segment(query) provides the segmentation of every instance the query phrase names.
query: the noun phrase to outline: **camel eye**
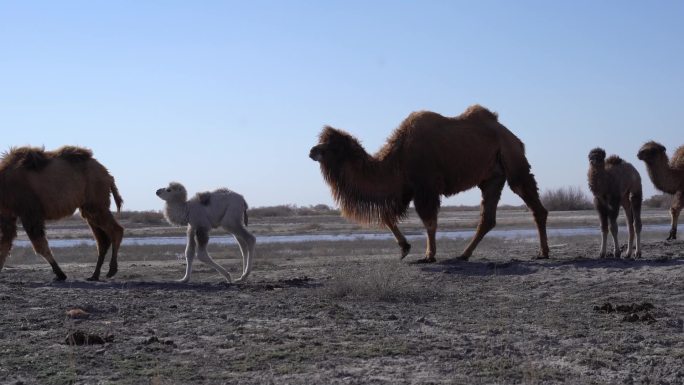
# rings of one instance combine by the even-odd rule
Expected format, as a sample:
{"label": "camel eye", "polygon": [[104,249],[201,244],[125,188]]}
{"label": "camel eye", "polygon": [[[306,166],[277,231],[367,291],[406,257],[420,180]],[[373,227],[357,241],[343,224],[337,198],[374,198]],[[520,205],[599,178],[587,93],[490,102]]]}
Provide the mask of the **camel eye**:
{"label": "camel eye", "polygon": [[172,189],[168,188],[167,187],[166,192],[171,192],[171,190]]}

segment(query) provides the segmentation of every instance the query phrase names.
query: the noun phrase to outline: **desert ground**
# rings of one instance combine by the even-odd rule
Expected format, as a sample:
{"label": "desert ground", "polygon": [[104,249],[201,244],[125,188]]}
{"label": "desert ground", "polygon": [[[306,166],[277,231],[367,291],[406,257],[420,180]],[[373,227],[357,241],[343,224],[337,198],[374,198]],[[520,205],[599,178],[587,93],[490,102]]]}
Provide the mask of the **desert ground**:
{"label": "desert ground", "polygon": [[[665,242],[670,217],[665,209],[644,211],[643,259],[598,259],[599,231],[594,211],[552,212],[549,220],[551,259],[537,261],[538,238],[507,231],[533,228],[530,212],[512,209],[498,213],[498,236],[487,236],[468,263],[454,260],[469,240],[443,236],[438,239],[438,263],[429,265],[411,264],[423,255],[425,241],[419,221],[413,214],[401,226],[412,238],[412,253],[402,262],[393,239],[366,239],[360,235],[388,231],[358,227],[334,215],[297,215],[250,217],[250,227],[257,237],[257,254],[249,281],[229,286],[217,272],[197,261],[190,284],[175,283],[184,273],[183,245],[124,244],[117,276],[97,282],[85,281],[95,267],[95,246],[79,240],[89,238],[88,230],[77,217],[49,224],[49,240],[73,239],[73,245],[53,248],[54,254],[69,279],[55,283],[49,266],[32,252],[22,233],[0,276],[0,384],[575,384],[684,384],[684,240]],[[444,209],[440,216],[440,234],[475,229],[478,211]],[[123,222],[127,239],[182,236],[185,230],[161,224]],[[212,256],[237,277],[242,263],[237,246],[210,242]],[[293,235],[351,235],[350,240],[277,241]],[[622,226],[619,237],[624,249],[627,233]],[[567,229],[586,229],[578,233]]]}

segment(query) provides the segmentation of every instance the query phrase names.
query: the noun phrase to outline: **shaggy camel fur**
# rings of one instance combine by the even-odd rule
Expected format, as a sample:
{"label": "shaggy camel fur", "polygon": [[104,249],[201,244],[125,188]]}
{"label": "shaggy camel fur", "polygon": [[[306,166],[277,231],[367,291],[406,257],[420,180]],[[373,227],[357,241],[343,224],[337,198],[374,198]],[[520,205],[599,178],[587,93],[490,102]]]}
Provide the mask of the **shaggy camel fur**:
{"label": "shaggy camel fur", "polygon": [[590,165],[588,173],[588,185],[594,196],[594,204],[599,214],[602,236],[600,254],[601,259],[606,256],[606,248],[608,228],[608,224],[610,220],[610,230],[613,240],[614,250],[613,254],[615,258],[620,258],[620,251],[617,234],[618,230],[617,220],[620,204],[624,209],[629,233],[627,259],[632,257],[635,234],[636,234],[636,258],[641,258],[641,245],[640,236],[642,227],[641,218],[642,190],[640,174],[631,164],[614,155],[606,159],[606,152],[600,148],[594,148],[588,155]]}
{"label": "shaggy camel fur", "polygon": [[498,121],[497,115],[478,105],[473,105],[459,116],[452,118],[426,111],[411,113],[392,134],[385,145],[373,156],[367,153],[356,138],[345,132],[326,126],[320,134],[319,143],[310,150],[310,157],[320,163],[321,171],[345,217],[367,224],[385,225],[394,235],[402,251],[402,259],[410,252],[410,245],[397,226],[398,221],[406,215],[409,204],[413,201],[417,212],[427,230],[427,245],[425,258],[418,262],[434,262],[436,251],[435,235],[441,195],[450,196],[478,185],[482,192],[481,217],[475,236],[459,258],[467,260],[486,233],[495,226],[497,205],[506,180],[512,190],[521,197],[533,213],[539,233],[542,258],[547,258],[549,252],[546,233],[547,211],[540,201],[536,182],[530,171],[523,144],[518,138]]}
{"label": "shaggy camel fur", "polygon": [[251,258],[253,257],[256,239],[246,228],[248,224],[247,210],[248,206],[242,195],[226,189],[219,189],[212,192],[199,193],[193,198],[187,201],[187,192],[183,185],[173,182],[165,188],[158,189],[156,195],[166,202],[164,213],[165,217],[170,223],[178,225],[187,225],[187,242],[185,254],[186,260],[186,273],[180,282],[188,282],[191,274],[193,260],[196,254],[199,260],[209,265],[222,274],[230,284],[232,276],[212,259],[207,251],[210,229],[221,227],[233,235],[238,243],[243,257],[243,271],[241,276],[236,282],[245,280],[250,273],[252,266]]}
{"label": "shaggy camel fur", "polygon": [[667,240],[676,240],[678,218],[681,211],[684,206],[684,146],[679,147],[669,161],[666,152],[666,148],[658,143],[651,141],[642,146],[637,155],[639,159],[645,162],[651,180],[657,189],[670,194],[674,195],[670,210],[671,218],[671,229]]}
{"label": "shaggy camel fur", "polygon": [[72,215],[77,208],[90,227],[97,243],[98,258],[95,270],[89,280],[98,281],[105,255],[111,245],[112,254],[107,278],[114,276],[118,270],[117,260],[118,250],[123,237],[123,229],[117,222],[110,211],[110,192],[113,196],[119,211],[122,201],[113,178],[105,167],[92,157],[92,153],[89,149],[67,146],[54,151],[44,151],[44,149],[27,147],[14,148],[4,154],[0,162],[0,227],[2,235],[0,242],[0,271],[11,250],[13,241],[17,234],[17,219],[20,219],[36,253],[44,257],[51,266],[56,276],[56,280],[65,280],[66,276],[56,262],[49,247],[45,234],[45,220],[53,220]]}

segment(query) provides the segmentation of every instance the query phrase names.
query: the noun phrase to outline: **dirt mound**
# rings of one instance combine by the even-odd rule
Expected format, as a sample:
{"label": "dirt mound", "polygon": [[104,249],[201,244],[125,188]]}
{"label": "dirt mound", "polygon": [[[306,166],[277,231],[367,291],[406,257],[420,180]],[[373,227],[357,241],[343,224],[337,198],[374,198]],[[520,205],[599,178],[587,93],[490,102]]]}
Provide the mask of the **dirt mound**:
{"label": "dirt mound", "polygon": [[611,303],[607,302],[600,306],[594,306],[594,311],[602,313],[627,313],[622,319],[623,322],[639,322],[637,321],[645,322],[650,324],[656,322],[656,318],[650,313],[647,311],[652,310],[656,307],[648,302],[643,302],[639,304],[636,303],[619,305],[613,306]]}
{"label": "dirt mound", "polygon": [[108,335],[102,336],[95,334],[88,333],[80,330],[76,330],[68,333],[64,343],[67,345],[89,345],[104,344],[109,342],[113,342],[114,338],[112,335]]}

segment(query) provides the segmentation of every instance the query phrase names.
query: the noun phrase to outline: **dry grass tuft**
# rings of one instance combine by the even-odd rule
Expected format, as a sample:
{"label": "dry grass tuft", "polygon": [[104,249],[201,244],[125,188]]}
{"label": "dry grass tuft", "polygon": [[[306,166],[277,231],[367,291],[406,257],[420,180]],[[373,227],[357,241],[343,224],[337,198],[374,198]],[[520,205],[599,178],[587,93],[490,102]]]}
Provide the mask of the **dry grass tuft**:
{"label": "dry grass tuft", "polygon": [[321,289],[322,296],[334,299],[349,299],[388,302],[425,302],[436,298],[440,295],[435,290],[420,287],[408,277],[410,268],[403,263],[388,263],[386,264],[356,265],[343,267],[337,271]]}

